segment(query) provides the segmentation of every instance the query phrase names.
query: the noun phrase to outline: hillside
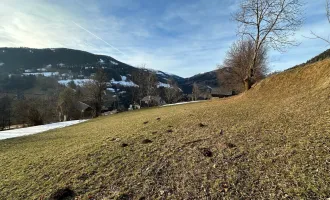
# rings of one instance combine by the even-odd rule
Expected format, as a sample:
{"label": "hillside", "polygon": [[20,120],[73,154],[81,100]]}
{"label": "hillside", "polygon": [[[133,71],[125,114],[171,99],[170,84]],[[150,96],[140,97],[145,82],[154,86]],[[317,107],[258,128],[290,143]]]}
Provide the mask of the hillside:
{"label": "hillside", "polygon": [[[201,89],[209,87],[213,88],[217,88],[221,87],[218,82],[217,74],[217,70],[213,70],[213,71],[206,72],[198,74],[188,78],[186,78],[180,82],[180,86],[186,94],[187,93],[191,93],[193,83],[198,83],[196,84],[200,85]],[[322,60],[330,58],[330,49],[327,50],[314,57],[310,59],[306,62],[298,65],[294,67],[293,68],[315,63]],[[225,88],[220,88],[223,89]]]}
{"label": "hillside", "polygon": [[[117,81],[121,81],[121,76],[126,76],[135,72],[135,71],[140,69],[121,62],[109,56],[102,55],[98,55],[83,51],[63,48],[44,49],[22,48],[0,48],[0,72],[13,73],[21,73],[27,70],[28,71],[46,70],[51,72],[72,73],[73,77],[77,77],[79,75],[90,76],[91,73],[95,73],[94,68],[102,67],[108,69],[113,78]],[[167,79],[172,78],[177,81],[181,81],[184,79],[176,75],[172,75],[159,71],[155,71],[160,82],[166,83]]]}
{"label": "hillside", "polygon": [[[119,61],[109,56],[101,55],[97,55],[87,52],[78,50],[62,48],[43,49],[23,48],[0,48],[0,72],[12,74],[21,74],[25,72],[40,73],[45,70],[48,72],[58,73],[60,79],[64,78],[69,80],[76,79],[89,78],[92,73],[95,73],[96,68],[104,67],[112,78],[116,81],[122,81],[122,77],[128,77],[135,72],[141,69],[132,66]],[[158,80],[163,83],[167,83],[168,79],[173,79],[178,82],[184,93],[190,94],[192,89],[192,84],[195,82],[199,84],[202,89],[206,87],[218,87],[217,79],[215,71],[198,74],[190,78],[186,78],[156,70],[150,70],[150,72],[156,73]],[[66,75],[63,77],[60,74]]]}
{"label": "hillside", "polygon": [[218,87],[218,83],[216,71],[211,71],[209,72],[201,73],[191,77],[187,78],[185,78],[183,82],[180,83],[180,86],[185,93],[190,94],[192,91],[192,86],[195,82],[196,83],[202,87],[199,89],[206,90],[203,88],[211,87],[209,88],[214,88]]}
{"label": "hillside", "polygon": [[117,115],[95,119],[79,125],[31,136],[0,141],[0,161],[1,165],[0,182],[1,199],[21,199],[56,198],[66,196],[79,196],[83,199],[325,199],[330,197],[330,95],[330,59],[296,68],[267,78],[256,85],[248,92],[231,98],[177,106],[158,108],[122,113]]}
{"label": "hillside", "polygon": [[305,64],[309,64],[317,62],[325,59],[330,58],[330,49],[329,49],[325,51],[311,59],[306,62]]}

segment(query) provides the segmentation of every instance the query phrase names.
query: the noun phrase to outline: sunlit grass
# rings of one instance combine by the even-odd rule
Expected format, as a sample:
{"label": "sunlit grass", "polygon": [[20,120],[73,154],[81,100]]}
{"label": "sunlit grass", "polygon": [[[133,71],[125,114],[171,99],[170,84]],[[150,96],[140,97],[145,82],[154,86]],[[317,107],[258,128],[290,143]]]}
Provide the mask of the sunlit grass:
{"label": "sunlit grass", "polygon": [[[274,199],[288,198],[309,199],[324,199],[330,196],[330,61],[326,60],[310,66],[297,68],[264,80],[247,93],[228,99],[176,106],[135,111],[96,119],[75,126],[26,137],[0,141],[0,199],[36,199],[49,196],[59,189],[68,187],[83,199],[93,198],[98,199],[114,199],[118,198],[145,199]],[[204,154],[207,149],[211,154]],[[206,125],[201,128],[200,123]]]}

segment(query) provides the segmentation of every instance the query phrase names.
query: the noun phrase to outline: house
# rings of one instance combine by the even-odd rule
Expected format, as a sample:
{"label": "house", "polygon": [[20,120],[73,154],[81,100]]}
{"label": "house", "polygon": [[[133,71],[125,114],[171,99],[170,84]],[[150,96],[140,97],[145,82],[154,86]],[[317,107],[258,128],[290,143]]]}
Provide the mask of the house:
{"label": "house", "polygon": [[91,118],[93,115],[94,109],[90,106],[87,104],[80,101],[78,103],[77,101],[76,108],[79,112],[80,110],[80,118]]}
{"label": "house", "polygon": [[237,94],[236,93],[235,91],[225,91],[218,88],[213,88],[211,93],[212,99],[217,98],[222,98],[229,97]]}
{"label": "house", "polygon": [[58,106],[59,117],[59,121],[64,121],[76,119],[81,119],[92,118],[94,111],[94,109],[90,106],[85,103],[79,101],[75,103],[73,109],[70,109],[70,111],[65,110],[64,106],[66,105],[63,103]]}
{"label": "house", "polygon": [[144,97],[140,102],[142,103],[140,103],[142,107],[145,106],[149,107],[152,106],[158,106],[165,105],[166,103],[161,97],[157,96],[148,96]]}

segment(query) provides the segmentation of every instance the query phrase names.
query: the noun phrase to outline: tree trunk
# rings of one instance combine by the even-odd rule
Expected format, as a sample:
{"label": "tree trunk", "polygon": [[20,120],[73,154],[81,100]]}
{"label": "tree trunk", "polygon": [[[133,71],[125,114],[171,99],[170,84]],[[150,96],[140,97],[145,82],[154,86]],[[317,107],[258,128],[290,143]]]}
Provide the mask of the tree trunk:
{"label": "tree trunk", "polygon": [[251,89],[253,83],[252,79],[254,75],[254,71],[256,67],[257,63],[258,51],[257,49],[256,52],[255,52],[253,57],[252,66],[251,64],[247,75],[245,79],[244,80],[245,89],[246,91],[250,89]]}
{"label": "tree trunk", "polygon": [[99,105],[96,105],[95,108],[95,110],[93,118],[95,118],[99,117],[100,113],[100,110]]}
{"label": "tree trunk", "polygon": [[11,110],[9,108],[9,114],[8,118],[9,116],[8,125],[8,130],[10,130],[11,126]]}
{"label": "tree trunk", "polygon": [[250,89],[251,89],[252,85],[252,82],[250,77],[248,75],[244,80],[245,89],[246,91]]}

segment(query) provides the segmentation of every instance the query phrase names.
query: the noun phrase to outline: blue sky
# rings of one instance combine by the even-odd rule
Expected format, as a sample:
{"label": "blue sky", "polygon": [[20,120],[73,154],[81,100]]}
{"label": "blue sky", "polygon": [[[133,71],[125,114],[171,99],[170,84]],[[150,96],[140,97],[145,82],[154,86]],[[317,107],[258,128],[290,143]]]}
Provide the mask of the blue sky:
{"label": "blue sky", "polygon": [[[83,50],[98,54],[108,55],[134,66],[140,66],[145,63],[148,68],[160,70],[186,77],[216,69],[217,65],[221,64],[232,42],[236,40],[236,23],[231,20],[231,14],[237,10],[238,0],[137,0],[0,0],[0,47],[17,47],[50,48],[63,47]],[[269,54],[269,65],[272,71],[285,69],[304,62],[327,49],[327,45],[323,41],[308,39],[311,30],[326,38],[330,33],[330,24],[326,21],[324,5],[326,0],[304,0],[305,23],[296,34],[296,40],[302,44],[297,47],[291,47],[284,54],[271,50]]]}

